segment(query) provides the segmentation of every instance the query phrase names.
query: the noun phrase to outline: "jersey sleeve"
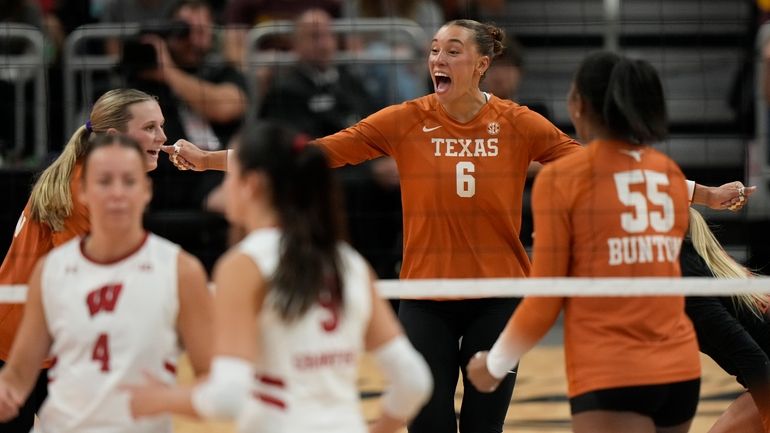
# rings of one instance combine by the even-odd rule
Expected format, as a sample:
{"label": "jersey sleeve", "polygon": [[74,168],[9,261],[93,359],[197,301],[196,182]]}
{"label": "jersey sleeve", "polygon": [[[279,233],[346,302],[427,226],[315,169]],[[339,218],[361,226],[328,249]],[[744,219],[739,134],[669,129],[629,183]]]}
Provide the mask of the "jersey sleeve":
{"label": "jersey sleeve", "polygon": [[511,326],[518,340],[526,344],[528,349],[534,346],[537,342],[543,338],[556,321],[564,303],[564,297],[526,297],[517,308],[511,320]]}
{"label": "jersey sleeve", "polygon": [[568,136],[541,115],[533,111],[529,110],[520,114],[515,123],[521,128],[524,135],[528,138],[531,156],[532,159],[541,163],[547,163],[580,150],[581,148],[580,144]]}
{"label": "jersey sleeve", "polygon": [[353,165],[385,155],[394,156],[395,146],[402,134],[398,123],[402,127],[406,112],[404,104],[385,108],[371,115],[354,125],[334,134],[319,139],[315,142],[324,149],[332,167],[338,167],[349,164]]}
{"label": "jersey sleeve", "polygon": [[536,178],[532,193],[532,202],[534,229],[533,265],[531,277],[560,277],[567,276],[569,268],[571,240],[571,232],[569,212],[569,203],[563,192],[558,186],[565,181],[559,179],[553,166],[546,166]]}

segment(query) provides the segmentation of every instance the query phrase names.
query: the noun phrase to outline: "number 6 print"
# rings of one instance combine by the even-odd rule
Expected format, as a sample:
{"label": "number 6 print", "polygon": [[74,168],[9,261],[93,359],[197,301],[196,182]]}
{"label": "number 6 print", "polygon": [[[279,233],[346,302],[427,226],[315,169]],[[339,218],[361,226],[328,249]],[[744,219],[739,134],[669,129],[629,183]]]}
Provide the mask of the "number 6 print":
{"label": "number 6 print", "polygon": [[[621,226],[627,233],[640,233],[646,231],[649,225],[657,232],[667,232],[674,226],[674,206],[673,201],[667,193],[658,190],[659,185],[669,185],[669,180],[667,174],[651,170],[637,170],[614,173],[614,177],[619,200],[625,205],[634,207],[634,211],[621,213]],[[645,183],[646,195],[638,191],[632,191],[630,185]],[[654,205],[662,207],[662,211],[648,211],[648,201]]]}
{"label": "number 6 print", "polygon": [[470,173],[475,173],[475,167],[473,163],[468,161],[457,162],[456,169],[456,189],[458,196],[466,198],[475,196],[475,179]]}

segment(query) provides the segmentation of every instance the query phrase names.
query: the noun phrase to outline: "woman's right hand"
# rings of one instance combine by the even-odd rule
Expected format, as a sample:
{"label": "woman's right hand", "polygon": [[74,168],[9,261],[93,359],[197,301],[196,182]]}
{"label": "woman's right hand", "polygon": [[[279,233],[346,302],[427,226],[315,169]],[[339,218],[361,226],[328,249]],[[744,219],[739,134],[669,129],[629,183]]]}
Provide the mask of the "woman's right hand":
{"label": "woman's right hand", "polygon": [[17,391],[10,386],[4,381],[0,381],[0,422],[6,422],[18,416],[19,410],[24,401]]}
{"label": "woman's right hand", "polygon": [[180,139],[173,145],[165,145],[160,148],[168,154],[171,162],[180,170],[204,171],[208,169],[207,165],[208,155],[209,152],[202,150],[192,143],[184,139]]}

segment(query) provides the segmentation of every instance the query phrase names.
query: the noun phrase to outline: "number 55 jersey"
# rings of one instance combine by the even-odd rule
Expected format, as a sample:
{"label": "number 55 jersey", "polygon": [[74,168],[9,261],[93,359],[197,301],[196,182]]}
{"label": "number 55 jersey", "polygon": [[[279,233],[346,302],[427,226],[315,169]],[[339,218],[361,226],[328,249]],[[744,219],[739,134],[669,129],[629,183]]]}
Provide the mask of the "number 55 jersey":
{"label": "number 55 jersey", "polygon": [[134,422],[130,413],[128,394],[120,389],[121,385],[145,381],[143,373],[148,372],[168,384],[175,380],[175,367],[179,352],[176,324],[179,306],[177,290],[177,259],[179,246],[149,233],[139,248],[126,257],[107,263],[91,260],[82,249],[82,239],[75,239],[55,249],[46,257],[42,274],[42,300],[49,333],[52,337],[51,356],[55,358],[55,364],[49,372],[49,395],[40,413],[39,431],[47,433],[156,433],[171,432],[171,417],[156,417]]}

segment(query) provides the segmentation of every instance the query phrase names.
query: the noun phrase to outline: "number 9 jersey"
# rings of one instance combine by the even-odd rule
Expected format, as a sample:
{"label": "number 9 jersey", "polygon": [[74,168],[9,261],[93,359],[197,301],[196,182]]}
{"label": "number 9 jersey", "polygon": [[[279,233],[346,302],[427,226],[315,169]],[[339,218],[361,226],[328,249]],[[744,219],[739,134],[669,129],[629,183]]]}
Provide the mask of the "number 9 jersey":
{"label": "number 9 jersey", "polygon": [[163,381],[170,383],[175,381],[176,362],[180,352],[176,330],[179,305],[177,287],[178,276],[177,267],[178,246],[149,233],[138,249],[124,258],[107,263],[94,261],[84,254],[81,239],[74,239],[55,249],[45,259],[41,278],[42,300],[48,330],[53,340],[50,354],[56,362],[49,372],[49,395],[40,413],[39,430],[46,433],[168,433],[172,431],[170,417],[164,416],[134,421],[130,413],[128,394],[120,389],[120,385],[143,382],[143,372],[148,372]]}

